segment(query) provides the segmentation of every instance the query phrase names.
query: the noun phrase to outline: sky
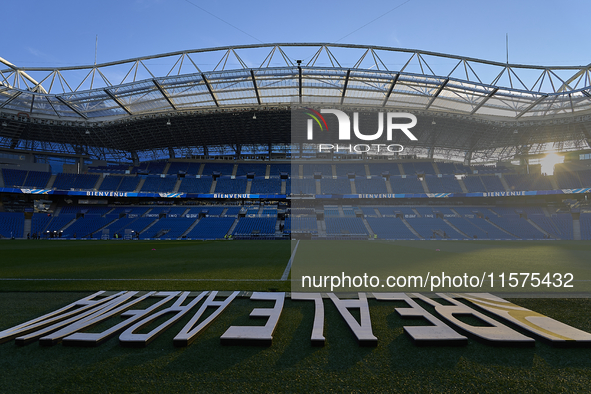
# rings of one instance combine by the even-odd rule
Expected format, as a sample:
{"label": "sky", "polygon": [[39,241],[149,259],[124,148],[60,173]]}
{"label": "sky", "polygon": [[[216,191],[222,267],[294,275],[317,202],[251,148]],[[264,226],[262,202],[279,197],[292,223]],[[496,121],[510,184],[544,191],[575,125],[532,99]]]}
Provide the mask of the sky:
{"label": "sky", "polygon": [[284,42],[317,42],[374,45],[424,50],[502,62],[506,62],[506,34],[509,38],[509,63],[551,66],[564,65],[586,65],[591,63],[591,43],[587,20],[591,6],[589,0],[569,1],[478,1],[470,0],[320,1],[316,0],[284,1],[253,0],[248,1],[150,0],[60,0],[44,1],[18,0],[2,4],[4,38],[0,46],[0,57],[21,67],[58,67],[94,64],[96,37],[98,37],[97,63],[106,62],[175,51],[233,45]]}

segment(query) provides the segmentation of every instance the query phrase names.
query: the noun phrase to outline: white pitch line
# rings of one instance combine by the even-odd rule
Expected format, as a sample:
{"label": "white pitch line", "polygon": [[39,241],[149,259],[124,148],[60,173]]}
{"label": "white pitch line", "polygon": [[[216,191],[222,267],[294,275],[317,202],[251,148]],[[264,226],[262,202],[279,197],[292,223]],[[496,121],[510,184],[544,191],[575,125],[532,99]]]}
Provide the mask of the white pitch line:
{"label": "white pitch line", "polygon": [[284,272],[280,280],[282,281],[286,281],[288,279],[289,273],[291,269],[292,263],[296,253],[297,249],[299,245],[300,240],[298,240],[289,260],[286,267]]}
{"label": "white pitch line", "polygon": [[191,279],[185,278],[173,279],[165,278],[161,279],[153,278],[128,278],[130,279],[114,278],[111,279],[105,278],[38,278],[0,278],[0,281],[181,281],[185,282],[198,281],[219,281],[221,282],[226,281],[231,282],[235,281],[242,282],[248,282],[252,281],[259,282],[265,282],[272,281],[270,282],[282,281],[282,279],[211,279],[199,278]]}

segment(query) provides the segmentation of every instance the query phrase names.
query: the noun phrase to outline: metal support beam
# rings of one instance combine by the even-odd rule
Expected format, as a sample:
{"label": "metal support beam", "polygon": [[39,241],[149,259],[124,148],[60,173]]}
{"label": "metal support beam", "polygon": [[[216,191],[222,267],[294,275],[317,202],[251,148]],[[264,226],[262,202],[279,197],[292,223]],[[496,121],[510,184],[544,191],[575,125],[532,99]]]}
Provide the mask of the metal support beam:
{"label": "metal support beam", "polygon": [[301,66],[298,65],[299,77],[299,103],[302,103],[302,95],[303,91],[302,80],[302,70]]}
{"label": "metal support beam", "polygon": [[444,88],[447,84],[449,82],[449,78],[448,78],[443,81],[443,82],[439,87],[438,89],[432,97],[431,99],[425,108],[426,109],[428,109],[432,104]]}
{"label": "metal support beam", "polygon": [[162,95],[167,101],[171,107],[175,110],[177,110],[177,109],[175,105],[172,101],[168,94],[165,90],[156,79],[152,79],[153,82],[158,89]]}
{"label": "metal support beam", "polygon": [[250,73],[252,78],[254,89],[256,96],[258,104],[261,105],[261,101],[259,93],[258,88],[253,70],[251,68]]}
{"label": "metal support beam", "polygon": [[516,119],[518,119],[523,115],[533,108],[542,101],[548,97],[547,95],[543,95],[530,105],[524,110],[518,114],[515,118]]}
{"label": "metal support beam", "polygon": [[385,107],[397,82],[400,74],[399,73],[395,75],[394,79],[393,79],[384,99],[382,105],[382,107]]}
{"label": "metal support beam", "polygon": [[107,89],[104,89],[104,92],[116,103],[126,112],[130,115],[133,115],[129,109],[112,93]]}
{"label": "metal support beam", "polygon": [[56,110],[53,104],[46,95],[46,100],[53,110],[58,117],[61,118],[61,117],[60,113]]}
{"label": "metal support beam", "polygon": [[0,63],[5,65],[7,66],[20,76],[26,79],[36,86],[35,87],[32,91],[47,94],[47,91],[41,86],[39,82],[38,82],[27,74],[24,70],[18,68],[14,65],[1,57],[0,58]]}
{"label": "metal support beam", "polygon": [[208,89],[213,100],[217,108],[218,106],[219,108],[219,104],[216,96],[208,80],[205,75],[206,74],[201,73],[202,78],[205,84]]}
{"label": "metal support beam", "polygon": [[342,105],[345,97],[349,79],[351,70],[349,69],[346,74],[345,79],[343,90],[342,92],[340,104]]}
{"label": "metal support beam", "polygon": [[59,96],[55,96],[60,102],[68,107],[73,111],[80,116],[85,119],[88,119],[88,117],[83,113],[76,108],[71,104],[61,97]]}
{"label": "metal support beam", "polygon": [[499,88],[495,88],[474,108],[470,114],[471,115],[475,114],[495,93],[499,90]]}

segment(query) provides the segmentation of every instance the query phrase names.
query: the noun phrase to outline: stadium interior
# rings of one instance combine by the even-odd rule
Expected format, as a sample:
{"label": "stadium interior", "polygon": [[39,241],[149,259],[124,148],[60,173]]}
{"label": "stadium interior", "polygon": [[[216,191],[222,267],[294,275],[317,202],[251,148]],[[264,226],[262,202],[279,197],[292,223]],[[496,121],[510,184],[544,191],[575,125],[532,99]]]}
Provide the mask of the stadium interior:
{"label": "stadium interior", "polygon": [[[511,65],[441,54],[388,48],[330,44],[268,44],[173,53],[98,65],[59,68],[20,68],[0,58],[5,68],[0,74],[0,238],[99,239],[287,239],[292,238],[418,240],[440,239],[563,240],[591,240],[591,207],[586,200],[591,187],[591,137],[588,68]],[[377,110],[408,111],[419,119],[413,131],[419,138],[399,155],[315,150],[315,146],[292,140],[290,112],[309,105],[369,112]],[[266,56],[258,68],[248,68],[238,55],[256,49]],[[359,52],[361,57],[351,66],[342,66],[333,52]],[[390,71],[382,59],[390,55],[408,56],[404,67]],[[118,84],[109,83],[109,67],[129,67],[126,77]],[[220,61],[211,70],[197,68],[197,56],[220,56]],[[501,70],[491,83],[484,83],[476,73],[480,66]],[[457,66],[443,73],[434,73],[428,62],[446,59]],[[175,63],[168,74],[148,70],[153,60]],[[290,53],[304,47],[318,51],[306,64]],[[269,67],[273,55],[284,58],[284,67]],[[332,68],[315,64],[322,55],[331,60]],[[65,79],[89,72],[78,84]],[[392,142],[407,143],[403,135],[397,135]]]}

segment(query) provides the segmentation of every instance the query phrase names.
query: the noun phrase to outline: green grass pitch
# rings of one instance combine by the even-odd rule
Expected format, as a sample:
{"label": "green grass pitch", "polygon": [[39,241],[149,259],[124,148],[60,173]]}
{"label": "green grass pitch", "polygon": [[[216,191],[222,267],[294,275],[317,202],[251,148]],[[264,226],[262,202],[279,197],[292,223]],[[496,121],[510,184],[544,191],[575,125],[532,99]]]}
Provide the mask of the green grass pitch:
{"label": "green grass pitch", "polygon": [[[144,349],[120,347],[116,337],[96,348],[42,347],[35,343],[20,348],[11,342],[0,345],[0,393],[43,392],[115,393],[212,392],[510,392],[553,392],[588,393],[591,386],[591,348],[569,349],[555,348],[538,341],[533,348],[492,347],[472,340],[464,347],[416,347],[403,332],[402,326],[425,323],[400,318],[393,309],[401,304],[369,300],[373,331],[379,340],[376,348],[361,348],[332,303],[325,299],[325,348],[310,347],[310,335],[314,314],[313,303],[287,299],[271,347],[221,346],[218,339],[230,325],[255,325],[263,323],[248,316],[255,307],[269,307],[268,303],[238,298],[187,348],[174,348],[171,338],[190,320],[191,312]],[[291,243],[267,241],[196,242],[180,241],[108,241],[2,241],[0,249],[0,331],[54,310],[98,290],[271,290],[289,291],[289,282],[280,280],[291,253]],[[495,262],[492,251],[532,264],[544,258],[546,264],[579,267],[589,260],[591,243],[559,242],[537,243],[524,242],[490,243],[416,241],[412,243],[383,243],[397,255],[425,260],[438,258],[437,264],[468,264],[480,255],[483,266]],[[591,301],[587,298],[514,298],[513,302],[591,333]],[[5,278],[38,279],[22,281]]]}

